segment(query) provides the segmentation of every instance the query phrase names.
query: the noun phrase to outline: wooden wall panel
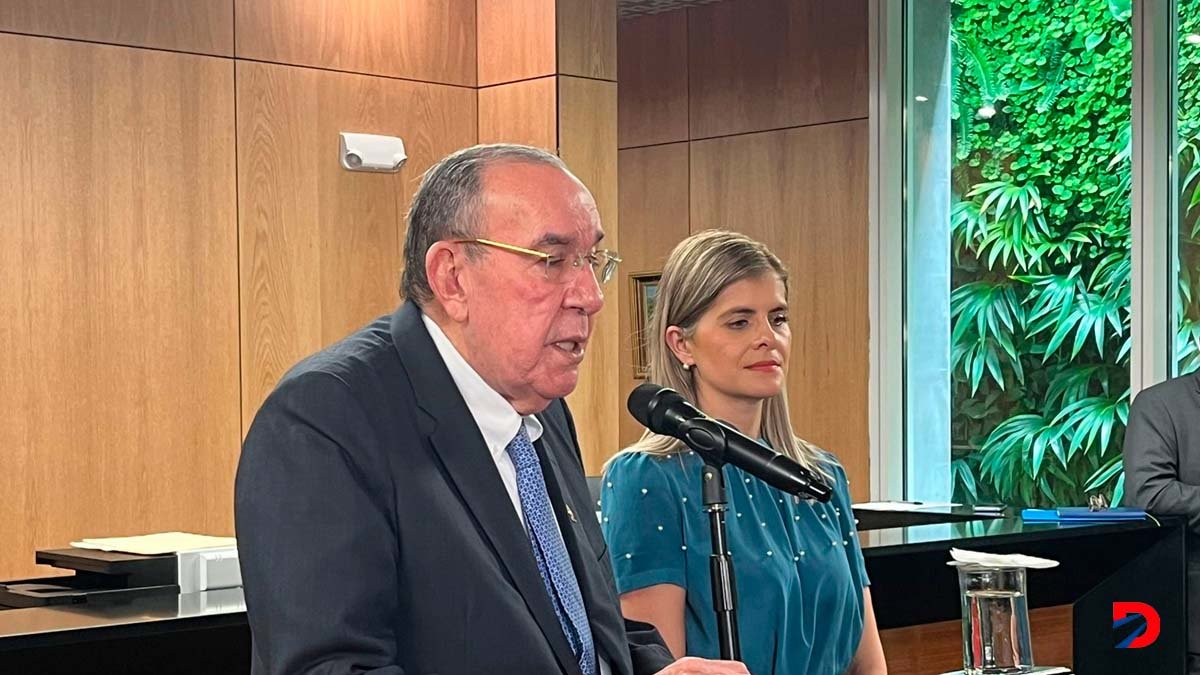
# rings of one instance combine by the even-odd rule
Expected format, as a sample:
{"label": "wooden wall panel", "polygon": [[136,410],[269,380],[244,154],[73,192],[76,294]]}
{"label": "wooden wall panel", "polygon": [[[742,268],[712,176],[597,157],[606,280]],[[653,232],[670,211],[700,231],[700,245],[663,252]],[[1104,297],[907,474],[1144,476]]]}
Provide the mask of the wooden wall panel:
{"label": "wooden wall panel", "polygon": [[[925,675],[961,669],[963,664],[961,621],[948,621],[916,626],[884,630],[880,631],[888,668],[889,675]],[[1030,622],[1034,664],[1070,667],[1073,663],[1073,612],[1070,604],[1030,610]]]}
{"label": "wooden wall panel", "polygon": [[33,567],[34,549],[61,546],[76,538],[176,529],[228,534],[232,532],[232,486],[239,445],[233,63],[224,59],[0,34],[0,194],[0,316],[0,432],[4,466],[0,480],[0,580],[46,573]]}
{"label": "wooden wall panel", "polygon": [[[603,246],[620,250],[618,214],[616,116],[617,84],[612,82],[561,76],[559,80],[559,140],[560,156],[594,195],[606,236]],[[624,408],[624,398],[619,389],[618,359],[620,306],[618,294],[611,282],[605,289],[607,299],[604,309],[598,314],[577,387],[568,400],[574,415],[586,471],[590,475],[598,474],[605,459],[619,449],[619,435],[616,423]]]}
{"label": "wooden wall panel", "polygon": [[741,231],[766,243],[789,266],[792,341],[789,387],[793,426],[799,435],[838,455],[848,472],[855,501],[869,498],[869,450],[867,426],[868,346],[868,315],[867,122],[857,121],[691,143],[690,194],[691,232],[713,228]]}
{"label": "wooden wall panel", "polygon": [[476,82],[476,37],[475,0],[444,0],[436,2],[425,0],[236,0],[236,54],[240,58],[396,77],[421,81],[473,86]]}
{"label": "wooden wall panel", "polygon": [[522,143],[557,152],[557,77],[552,75],[542,78],[493,86],[480,89],[478,94],[479,106],[479,143],[503,142]]}
{"label": "wooden wall panel", "polygon": [[617,77],[617,0],[557,0],[557,64],[559,74],[614,81]]}
{"label": "wooden wall panel", "polygon": [[233,6],[230,0],[69,0],[0,0],[0,30],[63,38],[227,56],[233,54]]}
{"label": "wooden wall panel", "polygon": [[618,33],[618,134],[620,148],[683,141],[688,139],[688,74],[687,11],[672,11],[620,21]]}
{"label": "wooden wall panel", "polygon": [[638,336],[634,334],[632,283],[630,275],[645,272],[660,272],[670,251],[689,234],[688,191],[688,143],[673,144],[623,150],[619,151],[619,218],[621,226],[621,253],[624,259],[618,279],[620,298],[620,408],[619,445],[624,448],[640,438],[643,429],[624,408],[625,397],[641,380],[634,379],[632,354]]}
{"label": "wooden wall panel", "polygon": [[690,70],[690,132],[693,139],[868,117],[867,0],[759,0],[753,3],[723,2],[690,9],[688,34]]}
{"label": "wooden wall panel", "polygon": [[477,5],[478,85],[481,87],[556,74],[556,0],[507,0],[503,2],[480,0]]}
{"label": "wooden wall panel", "polygon": [[[470,89],[268,64],[238,62],[237,78],[241,263],[243,414],[246,425],[280,376],[297,361],[354,330],[397,305],[405,209],[424,169],[453,150],[476,142],[476,93]],[[409,160],[399,174],[352,173],[341,168],[337,156],[339,130],[397,135],[404,139]]]}

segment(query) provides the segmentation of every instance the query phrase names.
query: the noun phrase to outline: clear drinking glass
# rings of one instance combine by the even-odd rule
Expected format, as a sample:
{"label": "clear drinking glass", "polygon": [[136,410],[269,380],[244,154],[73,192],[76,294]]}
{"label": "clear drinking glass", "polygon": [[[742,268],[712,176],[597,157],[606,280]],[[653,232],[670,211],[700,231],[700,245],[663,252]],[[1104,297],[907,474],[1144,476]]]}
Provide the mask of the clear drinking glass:
{"label": "clear drinking glass", "polygon": [[1000,568],[970,564],[957,566],[961,593],[964,672],[968,675],[1006,675],[1032,672],[1033,666],[1026,588],[1026,569],[1021,567]]}

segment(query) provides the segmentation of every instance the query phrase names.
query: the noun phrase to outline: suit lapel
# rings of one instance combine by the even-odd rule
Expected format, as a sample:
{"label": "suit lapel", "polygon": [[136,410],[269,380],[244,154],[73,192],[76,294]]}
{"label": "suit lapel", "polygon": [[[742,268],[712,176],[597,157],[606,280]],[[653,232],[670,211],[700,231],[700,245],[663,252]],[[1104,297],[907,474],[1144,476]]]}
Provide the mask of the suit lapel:
{"label": "suit lapel", "polygon": [[422,322],[419,308],[406,302],[394,313],[391,327],[394,343],[412,385],[418,405],[424,412],[423,429],[461,500],[470,512],[480,531],[519,592],[550,645],[563,671],[576,675],[580,673],[574,654],[562,630],[534,558],[528,536],[498,473],[494,468],[494,461],[472,416]]}
{"label": "suit lapel", "polygon": [[580,518],[595,518],[595,508],[590,506],[590,496],[585,496],[582,502],[572,498],[562,463],[571,461],[561,449],[574,446],[570,441],[559,436],[556,425],[546,423],[545,415],[540,415],[546,432],[536,444],[547,480],[547,488],[584,601],[598,655],[604,655],[615,673],[625,673],[624,661],[619,655],[628,651],[622,618],[614,613],[616,597],[611,593],[608,580],[599,573],[599,566],[594,563],[601,552],[594,551],[582,531],[584,525]]}

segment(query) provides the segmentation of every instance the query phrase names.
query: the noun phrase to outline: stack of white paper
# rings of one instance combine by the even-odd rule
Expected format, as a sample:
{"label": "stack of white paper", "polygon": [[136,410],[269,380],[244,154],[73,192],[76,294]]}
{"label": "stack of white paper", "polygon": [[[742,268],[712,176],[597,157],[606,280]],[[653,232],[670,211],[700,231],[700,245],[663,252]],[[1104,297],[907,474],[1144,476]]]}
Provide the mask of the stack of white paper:
{"label": "stack of white paper", "polygon": [[236,539],[232,537],[220,537],[181,532],[164,532],[137,536],[102,538],[89,538],[71,542],[71,546],[77,548],[144,555],[157,555],[202,549],[236,546]]}

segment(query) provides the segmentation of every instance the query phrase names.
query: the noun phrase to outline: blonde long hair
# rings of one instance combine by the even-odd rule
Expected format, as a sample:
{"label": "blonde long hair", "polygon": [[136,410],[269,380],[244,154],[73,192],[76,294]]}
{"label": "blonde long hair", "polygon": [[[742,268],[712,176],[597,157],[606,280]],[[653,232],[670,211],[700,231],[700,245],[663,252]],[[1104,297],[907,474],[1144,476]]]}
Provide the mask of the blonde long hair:
{"label": "blonde long hair", "polygon": [[[674,356],[666,342],[667,328],[677,326],[686,337],[692,337],[698,321],[725,288],[741,280],[774,273],[783,282],[786,296],[788,289],[788,272],[782,261],[763,244],[739,233],[709,229],[689,237],[678,244],[667,258],[660,281],[648,335],[636,337],[645,340],[650,364],[647,381],[676,390],[687,400],[695,402],[697,394],[692,375]],[[794,435],[790,420],[785,386],[780,393],[764,401],[760,432],[773,448],[809,469],[829,477],[825,458],[817,447]],[[637,442],[621,452],[642,452],[654,455],[668,455],[686,449],[682,442],[647,430]]]}

